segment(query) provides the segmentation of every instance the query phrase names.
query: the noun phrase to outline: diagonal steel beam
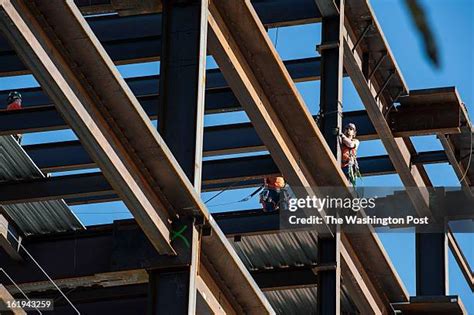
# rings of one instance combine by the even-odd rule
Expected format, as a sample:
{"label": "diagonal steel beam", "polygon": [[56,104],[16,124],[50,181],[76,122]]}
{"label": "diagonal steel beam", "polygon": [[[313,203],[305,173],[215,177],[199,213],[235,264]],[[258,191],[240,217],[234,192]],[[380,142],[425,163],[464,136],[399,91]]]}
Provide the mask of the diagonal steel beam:
{"label": "diagonal steel beam", "polygon": [[13,308],[10,306],[14,300],[14,298],[5,287],[3,284],[0,284],[0,308],[5,310],[9,310],[9,311],[5,313],[16,315],[26,315],[27,313],[20,307],[15,307]]}
{"label": "diagonal steel beam", "polygon": [[[170,242],[170,229],[168,220],[180,214],[196,215],[208,221],[210,216],[193,187],[121,76],[73,2],[57,0],[46,1],[1,0],[0,5],[0,22],[10,42],[14,45],[69,124],[81,140],[88,153],[101,168],[105,176],[126,204],[155,248],[162,254],[175,254]],[[247,311],[258,313],[273,313],[272,309],[216,224],[209,221],[212,232],[202,246],[203,253],[209,256],[218,255],[222,259],[215,262],[215,266],[224,277],[230,277],[240,285],[234,289],[241,297],[239,301]]]}
{"label": "diagonal steel beam", "polygon": [[[367,113],[373,124],[392,161],[399,176],[405,187],[419,189],[408,189],[410,199],[411,199],[420,216],[426,216],[431,217],[431,212],[428,205],[428,194],[426,188],[426,178],[424,179],[424,170],[411,166],[412,145],[409,139],[395,138],[386,119],[386,113],[391,109],[390,96],[379,93],[382,85],[382,77],[374,76],[371,80],[367,81],[363,69],[362,60],[363,60],[361,48],[353,50],[356,37],[351,27],[351,23],[356,23],[356,19],[361,17],[355,16],[349,16],[345,23],[344,46],[344,65],[360,97],[366,108]],[[388,53],[388,59],[401,85],[404,91],[408,91],[400,72],[395,62],[378,23],[368,3],[359,3],[348,4],[354,6],[359,5],[367,10],[374,22],[374,27],[385,49]],[[353,19],[350,24],[351,17]]]}
{"label": "diagonal steel beam", "polygon": [[[58,105],[58,109],[82,141],[89,154],[103,170],[104,174],[115,189],[121,196],[155,246],[160,252],[170,254],[175,253],[169,242],[169,229],[167,221],[173,208],[151,180],[143,165],[137,163],[146,143],[155,143],[155,150],[168,166],[168,176],[180,177],[180,172],[167,149],[149,121],[144,119],[143,111],[131,92],[123,81],[109,59],[104,59],[105,53],[75,6],[68,2],[56,1],[37,3],[18,1],[1,1],[0,19],[6,36],[15,47],[53,100]],[[131,129],[126,131],[121,125],[125,113],[129,119],[136,122]],[[134,140],[139,131],[144,142]],[[63,39],[63,45],[69,45],[69,55],[60,43]],[[135,154],[131,150],[133,140],[140,148],[135,145]],[[114,104],[114,111],[108,110],[107,105]],[[40,10],[45,18],[39,19]],[[106,78],[107,82],[98,83]]]}
{"label": "diagonal steel beam", "polygon": [[[249,116],[258,134],[267,147],[276,163],[290,184],[295,187],[309,187],[324,183],[329,186],[344,186],[344,178],[323,137],[281,61],[277,56],[264,29],[250,4],[237,2],[215,2],[210,5],[210,19],[209,48],[229,84]],[[261,53],[250,56],[255,49],[260,49]],[[237,15],[243,18],[241,22],[234,21]],[[339,172],[341,176],[334,176],[334,172]]]}
{"label": "diagonal steel beam", "polygon": [[[109,15],[85,17],[89,24],[114,62],[119,65],[124,64],[155,61],[159,60],[161,52],[161,13],[122,17],[115,15]],[[317,8],[312,0],[257,0],[255,4],[256,9],[264,24],[268,27],[286,26],[318,22],[321,18]],[[21,60],[2,37],[0,37],[0,76],[17,75],[30,73]],[[83,3],[84,14],[88,13],[97,14],[114,12],[112,5],[105,5],[88,6],[92,2]],[[97,0],[92,1],[97,4]]]}
{"label": "diagonal steel beam", "polygon": [[474,272],[471,268],[468,260],[465,256],[461,248],[456,240],[455,234],[449,229],[447,235],[449,247],[466,281],[472,292],[474,292]]}
{"label": "diagonal steel beam", "polygon": [[[258,134],[267,147],[279,168],[292,187],[312,185],[347,187],[347,182],[321,133],[311,118],[308,111],[277,54],[255,12],[248,2],[240,1],[217,1],[210,4],[210,22],[209,46],[226,79],[249,116]],[[358,236],[350,235],[350,243],[344,243],[343,246],[354,246],[356,253],[364,251],[359,258],[367,269],[370,279],[363,279],[377,284],[380,290],[388,292],[384,297],[384,308],[390,310],[390,301],[399,300],[407,300],[407,294],[377,237],[368,226],[368,232]],[[377,260],[377,267],[372,263]]]}

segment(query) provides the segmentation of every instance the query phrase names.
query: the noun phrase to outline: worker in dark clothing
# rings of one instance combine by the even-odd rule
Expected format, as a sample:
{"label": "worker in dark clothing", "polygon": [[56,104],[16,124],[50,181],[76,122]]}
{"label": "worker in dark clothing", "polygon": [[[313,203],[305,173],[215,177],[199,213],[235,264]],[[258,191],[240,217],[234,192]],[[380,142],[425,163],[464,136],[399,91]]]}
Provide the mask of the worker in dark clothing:
{"label": "worker in dark clothing", "polygon": [[355,124],[349,122],[344,128],[343,133],[339,134],[342,155],[341,162],[341,166],[344,173],[354,187],[355,185],[357,177],[361,177],[357,160],[357,152],[359,145],[359,140],[356,139],[356,132],[357,132]]}
{"label": "worker in dark clothing", "polygon": [[285,181],[283,177],[266,177],[264,180],[264,188],[260,195],[260,202],[265,212],[270,212],[275,211],[281,209],[285,211],[288,200],[288,195],[286,189],[286,185]]}
{"label": "worker in dark clothing", "polygon": [[[22,97],[20,93],[16,91],[13,91],[9,93],[7,100],[7,111],[15,110],[19,110],[22,109]],[[13,137],[19,142],[17,143],[21,144],[22,136],[21,134],[17,134]]]}

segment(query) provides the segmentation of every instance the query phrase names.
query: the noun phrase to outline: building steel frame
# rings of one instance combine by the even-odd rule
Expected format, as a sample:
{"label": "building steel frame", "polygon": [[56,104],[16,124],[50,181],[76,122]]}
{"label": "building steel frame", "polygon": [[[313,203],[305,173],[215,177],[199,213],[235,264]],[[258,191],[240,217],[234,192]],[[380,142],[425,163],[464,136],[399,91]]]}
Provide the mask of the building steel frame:
{"label": "building steel frame", "polygon": [[[468,284],[474,290],[474,275],[452,232],[416,235],[416,297],[409,296],[372,226],[367,225],[363,234],[317,230],[317,261],[304,266],[273,266],[267,270],[248,270],[231,245],[254,236],[282,237],[286,233],[305,233],[280,230],[278,214],[255,211],[210,214],[198,193],[207,191],[257,186],[265,176],[282,174],[291,186],[306,188],[294,190],[297,196],[317,195],[318,187],[333,186],[344,188],[343,196],[352,196],[350,186],[340,168],[340,148],[332,133],[350,120],[357,123],[361,140],[381,139],[389,155],[359,158],[364,175],[399,174],[406,190],[414,210],[420,215],[431,217],[426,188],[431,186],[424,164],[449,162],[462,182],[466,196],[471,197],[474,169],[464,158],[474,131],[465,108],[455,88],[409,91],[369,3],[365,0],[280,0],[250,1],[194,0],[176,1],[98,0],[93,3],[83,0],[0,0],[0,25],[6,39],[0,38],[0,76],[32,73],[42,87],[20,90],[27,101],[25,110],[12,112],[0,111],[0,135],[68,129],[72,129],[80,140],[23,146],[26,152],[44,173],[99,168],[97,173],[58,176],[0,183],[0,205],[15,204],[43,200],[64,199],[68,205],[122,200],[135,218],[81,231],[24,237],[21,243],[37,258],[60,288],[76,290],[69,297],[85,312],[111,311],[117,314],[136,312],[155,314],[272,314],[276,312],[263,293],[317,288],[316,306],[319,314],[391,314],[395,309],[407,314],[434,307],[442,314],[466,314],[460,298],[448,296],[447,253],[450,248]],[[0,213],[2,228],[0,232],[0,264],[31,298],[54,296],[55,286],[42,278],[33,262],[26,259],[8,233],[22,236],[14,222]],[[322,22],[322,42],[318,47],[321,57],[282,62],[266,31],[270,27],[294,25]],[[321,80],[321,118],[318,125],[298,91],[294,82]],[[123,79],[114,65],[160,60],[160,76]],[[252,122],[204,128],[204,115],[244,110]],[[352,80],[366,110],[343,113],[342,80],[346,75]],[[409,139],[411,135],[437,135],[445,150],[418,153]],[[0,305],[21,293],[0,274]],[[201,161],[203,157],[268,150],[267,155]],[[206,54],[212,54],[220,69],[206,70]],[[68,314],[69,306],[61,301],[57,306],[57,314]],[[455,217],[473,218],[469,209],[459,209]],[[63,256],[61,260],[51,258],[60,247]],[[158,131],[152,124],[151,119],[158,119]],[[179,233],[187,240],[180,243]]]}

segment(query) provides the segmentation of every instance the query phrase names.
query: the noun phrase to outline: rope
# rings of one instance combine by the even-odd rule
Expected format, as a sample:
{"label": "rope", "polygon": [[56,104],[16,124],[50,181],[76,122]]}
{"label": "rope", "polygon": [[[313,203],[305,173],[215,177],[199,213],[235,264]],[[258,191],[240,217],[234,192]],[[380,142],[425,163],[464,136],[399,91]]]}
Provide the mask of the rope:
{"label": "rope", "polygon": [[384,117],[386,121],[387,117],[391,110],[394,106],[394,101],[390,106],[386,112],[384,116]]}
{"label": "rope", "polygon": [[461,183],[465,178],[467,174],[468,174],[472,159],[473,143],[473,134],[471,130],[470,137],[470,151],[468,163],[465,171],[463,175],[459,181]]}
{"label": "rope", "polygon": [[208,207],[215,207],[219,206],[235,204],[248,201],[249,200],[253,197],[260,191],[265,187],[262,185],[250,194],[243,198],[239,200],[231,202],[224,203],[211,205],[208,205]]}
{"label": "rope", "polygon": [[[3,268],[0,268],[0,272],[1,270],[5,275],[13,284],[22,295],[30,302],[32,301],[28,298],[28,297],[24,292],[16,283],[10,276]],[[36,307],[34,307],[39,314],[42,314],[42,312]]]}
{"label": "rope", "polygon": [[223,189],[210,198],[203,203],[206,204],[210,201],[214,199],[220,195],[224,192],[228,190],[232,187],[235,186],[240,183],[248,179],[246,178],[245,178],[238,181],[234,182],[227,186]]}
{"label": "rope", "polygon": [[[59,287],[53,280],[49,275],[34,258],[30,253],[23,245],[17,237],[7,228],[7,233],[18,243],[20,248],[24,250],[25,252],[29,257],[36,265],[48,279],[61,294],[65,299],[77,313],[77,314],[81,314],[77,308],[74,305],[67,297]],[[2,222],[1,224],[4,226]]]}
{"label": "rope", "polygon": [[278,26],[276,30],[275,41],[275,49],[277,49],[278,43],[279,28]]}

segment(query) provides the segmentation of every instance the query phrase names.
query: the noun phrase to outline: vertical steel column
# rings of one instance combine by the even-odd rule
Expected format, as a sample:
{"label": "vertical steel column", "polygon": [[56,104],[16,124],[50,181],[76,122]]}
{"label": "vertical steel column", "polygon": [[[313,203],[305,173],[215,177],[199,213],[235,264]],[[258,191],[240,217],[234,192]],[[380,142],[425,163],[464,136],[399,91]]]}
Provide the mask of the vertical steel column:
{"label": "vertical steel column", "polygon": [[[342,90],[343,68],[343,48],[344,6],[344,0],[340,0],[339,8],[334,7],[324,0],[315,0],[323,14],[322,25],[322,41],[318,48],[321,55],[321,77],[320,100],[321,121],[320,128],[327,142],[338,162],[341,162],[341,152],[337,134],[342,128]],[[318,297],[317,306],[319,315],[340,314],[340,235],[337,231],[334,237],[318,237],[318,262],[322,268],[319,268],[318,277]]]}
{"label": "vertical steel column", "polygon": [[[199,234],[192,220],[186,224],[187,228],[181,235],[189,241],[189,253],[181,253],[189,259],[186,264],[179,268],[150,270],[149,273],[149,285],[148,304],[149,310],[148,314],[153,315],[192,315],[196,314],[196,301],[197,297],[196,292],[196,279],[198,270],[200,246]],[[176,242],[183,242],[185,241],[177,237]],[[177,246],[183,247],[183,243]]]}
{"label": "vertical steel column", "polygon": [[160,68],[160,103],[158,113],[158,129],[175,157],[199,193],[201,185],[203,127],[204,119],[205,75],[206,67],[207,27],[208,2],[199,0],[168,0],[163,2],[162,25],[162,44]]}
{"label": "vertical steel column", "polygon": [[343,67],[343,52],[342,37],[344,24],[344,1],[340,0],[339,15],[324,16],[322,20],[322,43],[319,47],[321,58],[321,80],[320,93],[321,129],[329,146],[337,159],[340,163],[341,155],[340,148],[336,132],[342,129],[342,89]]}
{"label": "vertical steel column", "polygon": [[341,275],[340,270],[340,233],[336,233],[334,237],[330,237],[326,238],[322,237],[318,238],[318,280],[317,289],[318,287],[317,301],[318,315],[329,315],[340,314],[340,279]]}
{"label": "vertical steel column", "polygon": [[449,283],[448,270],[448,239],[446,233],[422,233],[418,232],[415,236],[416,248],[416,296],[443,296],[448,294]]}
{"label": "vertical steel column", "polygon": [[[162,19],[162,43],[160,69],[160,101],[158,111],[158,129],[163,138],[187,176],[194,185],[196,191],[200,192],[201,186],[203,139],[205,82],[206,62],[208,0],[164,0],[163,4]],[[180,222],[174,222],[175,232],[179,234],[182,228],[187,232],[184,236],[189,243],[189,264],[177,270],[162,270],[150,271],[149,309],[151,314],[196,314],[196,279],[199,262],[200,244],[200,232],[196,226],[193,218],[185,218]],[[175,241],[185,242],[178,236]]]}

